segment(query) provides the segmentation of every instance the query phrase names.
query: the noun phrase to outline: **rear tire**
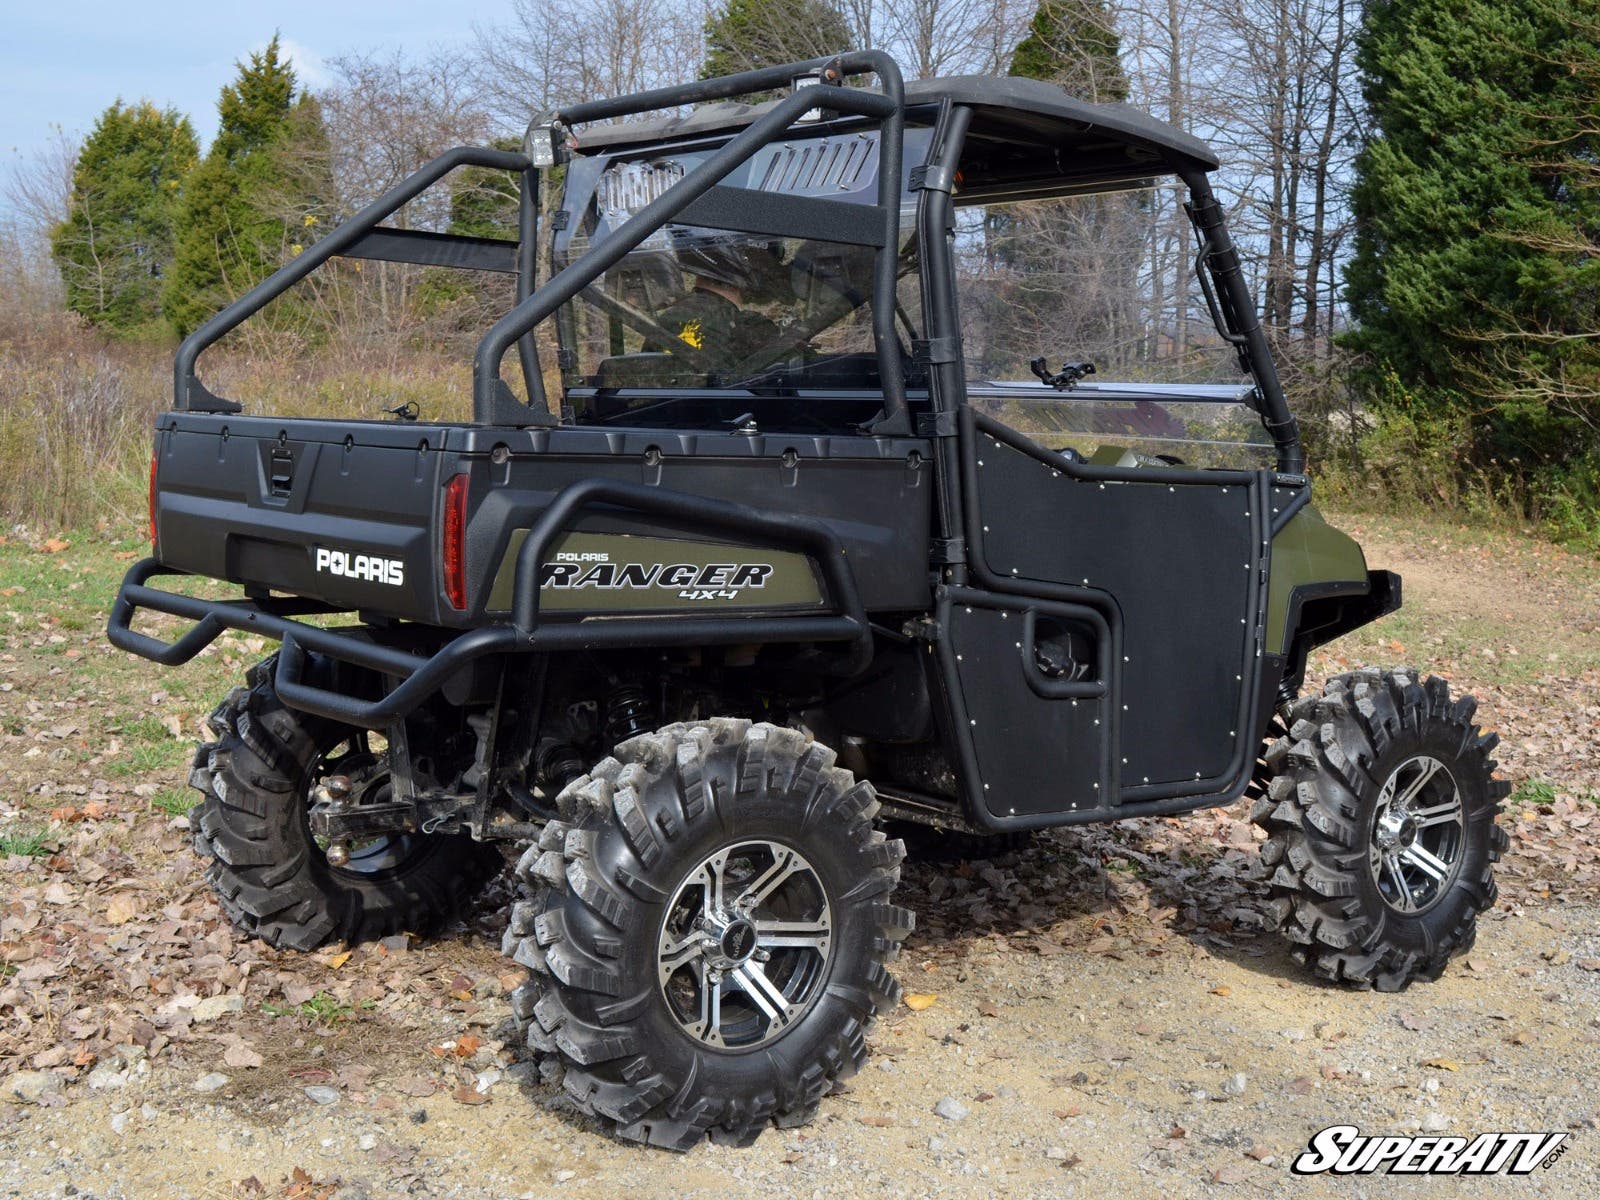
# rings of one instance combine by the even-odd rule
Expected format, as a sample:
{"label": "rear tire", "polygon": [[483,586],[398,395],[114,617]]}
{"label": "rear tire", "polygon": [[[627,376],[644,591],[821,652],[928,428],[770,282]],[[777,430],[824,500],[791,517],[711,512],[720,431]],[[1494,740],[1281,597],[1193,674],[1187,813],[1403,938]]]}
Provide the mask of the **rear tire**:
{"label": "rear tire", "polygon": [[1496,734],[1484,734],[1471,722],[1477,704],[1470,696],[1452,702],[1446,681],[1432,676],[1419,684],[1412,673],[1366,670],[1330,679],[1321,695],[1300,700],[1290,710],[1287,735],[1271,743],[1262,759],[1272,774],[1266,794],[1257,799],[1251,818],[1270,835],[1260,851],[1274,918],[1292,945],[1293,957],[1325,979],[1386,991],[1400,991],[1416,980],[1437,980],[1451,956],[1472,947],[1478,914],[1492,905],[1497,894],[1492,869],[1509,843],[1496,818],[1510,785],[1494,778]]}
{"label": "rear tire", "polygon": [[516,868],[532,898],[514,905],[503,949],[534,974],[511,994],[515,1020],[547,1079],[559,1078],[580,1110],[609,1122],[623,1138],[683,1151],[705,1139],[744,1146],[773,1122],[784,1128],[807,1123],[833,1081],[854,1074],[866,1057],[866,1032],[873,1015],[897,1004],[900,992],[887,967],[913,923],[912,913],[889,902],[905,850],[872,827],[879,805],[870,786],[834,765],[835,754],[796,731],[739,719],[676,725],[630,740],[559,795],[559,814]]}
{"label": "rear tire", "polygon": [[356,753],[365,732],[287,708],[274,691],[275,656],[250,669],[246,687],[234,689],[209,722],[220,739],[199,747],[190,781],[205,797],[190,813],[196,850],[211,860],[205,874],[228,918],[242,930],[275,946],[305,951],[337,938],[354,944],[402,932],[428,934],[450,918],[504,865],[498,850],[464,836],[402,835],[357,851],[346,868],[333,868],[311,834],[306,815],[309,792],[335,761]]}

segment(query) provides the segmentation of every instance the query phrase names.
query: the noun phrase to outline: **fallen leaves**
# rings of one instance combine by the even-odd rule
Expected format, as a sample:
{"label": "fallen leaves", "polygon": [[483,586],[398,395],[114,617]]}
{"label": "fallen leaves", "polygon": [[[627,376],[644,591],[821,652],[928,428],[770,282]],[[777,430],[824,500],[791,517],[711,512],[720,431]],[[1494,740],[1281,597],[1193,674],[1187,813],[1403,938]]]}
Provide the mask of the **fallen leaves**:
{"label": "fallen leaves", "polygon": [[111,898],[106,907],[105,920],[114,927],[125,924],[139,913],[138,901],[128,893],[118,893]]}
{"label": "fallen leaves", "polygon": [[905,1006],[913,1011],[922,1011],[933,1005],[937,999],[937,995],[930,993],[906,993],[903,997],[903,1002]]}
{"label": "fallen leaves", "polygon": [[311,1174],[300,1167],[295,1166],[282,1194],[283,1200],[329,1200],[339,1188],[339,1182],[320,1182],[315,1180]]}
{"label": "fallen leaves", "polygon": [[490,1103],[490,1097],[487,1092],[478,1090],[474,1085],[464,1084],[455,1088],[451,1093],[451,1098],[462,1105],[479,1106]]}

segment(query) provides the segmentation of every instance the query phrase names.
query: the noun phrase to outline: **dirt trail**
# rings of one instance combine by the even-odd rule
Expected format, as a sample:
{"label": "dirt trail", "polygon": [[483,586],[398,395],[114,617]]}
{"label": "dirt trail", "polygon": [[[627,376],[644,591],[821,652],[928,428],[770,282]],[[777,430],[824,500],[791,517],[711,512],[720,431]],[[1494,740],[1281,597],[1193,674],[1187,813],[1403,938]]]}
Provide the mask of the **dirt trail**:
{"label": "dirt trail", "polygon": [[[102,649],[89,598],[118,568],[110,557],[0,560],[0,584],[14,587],[0,637],[0,836],[42,827],[46,844],[0,861],[0,1197],[433,1197],[810,1196],[1391,1195],[1418,1185],[1398,1179],[1295,1178],[1288,1165],[1319,1128],[1349,1123],[1371,1133],[1551,1130],[1569,1134],[1567,1153],[1546,1170],[1483,1190],[1588,1198],[1599,1192],[1600,905],[1600,568],[1528,540],[1355,520],[1372,562],[1407,574],[1407,611],[1317,657],[1317,675],[1363,662],[1412,662],[1480,695],[1519,795],[1505,818],[1514,836],[1500,905],[1483,920],[1477,947],[1438,982],[1395,996],[1348,992],[1308,980],[1261,927],[1252,832],[1241,809],[1058,833],[991,860],[915,863],[903,893],[922,921],[899,967],[907,991],[936,997],[924,1010],[898,1009],[874,1029],[870,1062],[803,1131],[770,1131],[749,1151],[707,1146],[681,1157],[617,1144],[532,1081],[497,1039],[511,972],[496,950],[506,895],[493,889],[466,927],[438,941],[296,957],[233,938],[200,883],[181,817],[184,744],[206,702],[248,655],[201,664],[211,677],[160,675]],[[949,1121],[933,1111],[947,1097],[966,1115]]]}
{"label": "dirt trail", "polygon": [[[1539,1129],[1572,1131],[1572,1149],[1556,1164],[1517,1185],[1536,1194],[1592,1197],[1600,1171],[1590,1068],[1600,1050],[1600,977],[1574,964],[1600,952],[1594,908],[1489,919],[1471,959],[1437,984],[1399,996],[1356,994],[1305,982],[1281,953],[1251,941],[1224,957],[1186,941],[1160,952],[1034,954],[999,936],[910,948],[905,981],[939,998],[920,1014],[902,1010],[876,1030],[871,1063],[807,1130],[770,1133],[747,1152],[707,1146],[685,1157],[619,1146],[564,1110],[557,1095],[499,1082],[480,1107],[440,1094],[416,1100],[380,1083],[344,1089],[333,1107],[316,1105],[292,1077],[262,1089],[241,1078],[207,1098],[192,1091],[200,1066],[164,1065],[112,1092],[75,1088],[65,1108],[17,1108],[6,1118],[0,1195],[129,1197],[312,1196],[639,1196],[1206,1195],[1221,1187],[1247,1194],[1350,1195],[1350,1180],[1293,1178],[1287,1164],[1315,1130],[1337,1122],[1375,1131]],[[417,1029],[407,1024],[384,1036],[348,1039],[324,1056],[383,1064],[419,1059]],[[970,1111],[954,1123],[932,1113],[949,1095]],[[1374,1180],[1369,1195],[1399,1191],[1404,1180]]]}

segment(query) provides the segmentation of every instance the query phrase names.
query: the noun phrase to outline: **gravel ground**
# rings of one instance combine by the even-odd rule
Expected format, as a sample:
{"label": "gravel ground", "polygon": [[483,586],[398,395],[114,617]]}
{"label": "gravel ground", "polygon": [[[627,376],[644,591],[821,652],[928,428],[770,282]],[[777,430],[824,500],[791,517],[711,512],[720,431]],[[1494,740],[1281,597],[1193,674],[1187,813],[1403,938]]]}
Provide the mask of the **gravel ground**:
{"label": "gravel ground", "polygon": [[[1361,532],[1375,561],[1407,573],[1407,610],[1316,657],[1320,674],[1368,661],[1413,661],[1480,695],[1517,793],[1503,820],[1513,836],[1497,907],[1482,919],[1477,946],[1439,981],[1397,996],[1347,992],[1306,978],[1262,927],[1253,835],[1243,808],[1053,833],[993,860],[913,863],[902,892],[920,920],[898,968],[905,989],[932,1002],[886,1015],[871,1034],[872,1058],[804,1130],[770,1131],[748,1151],[707,1145],[681,1156],[620,1145],[538,1085],[498,1038],[515,972],[497,953],[508,894],[493,886],[466,924],[444,937],[293,956],[234,936],[203,884],[180,810],[195,722],[262,646],[238,645],[154,685],[146,665],[104,650],[99,601],[134,552],[99,546],[0,552],[0,832],[40,830],[39,845],[0,858],[0,1197],[386,1199],[391,1197],[838,1196],[1387,1196],[1424,1187],[1437,1197],[1530,1193],[1587,1200],[1600,1194],[1600,1053],[1600,570],[1537,542],[1380,523]],[[1315,1132],[1337,1123],[1375,1134],[1550,1130],[1569,1135],[1560,1159],[1518,1181],[1293,1176],[1289,1165]]]}
{"label": "gravel ground", "polygon": [[[24,1197],[378,1197],[693,1196],[799,1196],[1094,1195],[1386,1195],[1418,1184],[1404,1179],[1296,1178],[1288,1164],[1315,1131],[1330,1124],[1355,1124],[1372,1133],[1567,1130],[1569,1149],[1557,1163],[1518,1181],[1495,1180],[1491,1191],[1592,1198],[1600,1181],[1592,1071],[1600,1038],[1600,974],[1578,965],[1600,953],[1600,909],[1577,907],[1491,914],[1475,949],[1439,982],[1396,996],[1351,992],[1306,981],[1270,939],[1246,940],[1224,954],[1185,937],[1158,950],[1070,949],[1044,956],[996,932],[912,948],[901,970],[909,989],[938,997],[926,1010],[901,1009],[876,1027],[869,1066],[826,1103],[820,1121],[803,1131],[771,1131],[749,1151],[706,1146],[683,1157],[620,1145],[565,1109],[559,1094],[522,1083],[515,1066],[488,1088],[486,1104],[467,1104],[442,1091],[420,1100],[385,1082],[388,1032],[407,1047],[418,1041],[414,1023],[387,1031],[379,1021],[299,1039],[299,1061],[377,1064],[376,1077],[341,1087],[301,1086],[294,1073],[140,1067],[63,1091],[59,1108],[17,1102],[0,1107],[0,1195]],[[1434,1195],[1461,1195],[1460,1183],[1435,1181]],[[446,1015],[436,1030],[447,1036],[459,1027]]]}

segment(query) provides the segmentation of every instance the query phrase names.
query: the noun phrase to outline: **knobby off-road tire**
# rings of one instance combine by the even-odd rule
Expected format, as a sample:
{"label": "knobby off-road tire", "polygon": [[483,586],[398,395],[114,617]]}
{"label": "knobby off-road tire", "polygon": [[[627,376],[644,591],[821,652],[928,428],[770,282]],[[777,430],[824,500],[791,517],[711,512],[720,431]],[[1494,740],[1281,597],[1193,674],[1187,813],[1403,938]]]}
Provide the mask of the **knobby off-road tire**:
{"label": "knobby off-road tire", "polygon": [[353,943],[405,931],[425,935],[447,920],[503,866],[497,850],[467,837],[407,834],[354,849],[348,867],[333,868],[311,834],[307,820],[308,795],[316,782],[362,752],[364,732],[288,708],[277,697],[273,686],[276,658],[270,658],[250,669],[245,687],[234,689],[209,721],[219,740],[198,747],[190,781],[205,797],[190,813],[196,850],[210,860],[205,874],[229,919],[241,929],[275,946],[305,951],[337,938]]}
{"label": "knobby off-road tire", "polygon": [[[610,1123],[623,1138],[685,1151],[708,1136],[719,1143],[747,1145],[773,1120],[782,1128],[807,1123],[834,1081],[854,1074],[866,1057],[866,1031],[874,1014],[896,1005],[901,992],[888,967],[913,922],[913,913],[890,903],[905,849],[872,827],[879,806],[871,787],[835,765],[834,752],[793,730],[732,719],[676,725],[630,740],[558,796],[559,820],[550,822],[516,869],[532,898],[514,905],[503,949],[533,975],[511,995],[515,1020],[547,1079],[559,1078],[577,1107]],[[755,967],[762,987],[744,985]]]}
{"label": "knobby off-road tire", "polygon": [[1491,869],[1509,843],[1495,819],[1510,785],[1494,778],[1496,734],[1482,734],[1472,720],[1477,704],[1470,696],[1452,701],[1446,681],[1433,676],[1418,684],[1412,671],[1368,671],[1344,674],[1329,681],[1320,695],[1299,700],[1288,715],[1288,735],[1271,743],[1263,758],[1273,775],[1251,818],[1269,833],[1260,853],[1276,921],[1293,946],[1293,957],[1326,980],[1399,992],[1415,980],[1437,980],[1450,957],[1472,947],[1478,914],[1492,905],[1497,892]]}

